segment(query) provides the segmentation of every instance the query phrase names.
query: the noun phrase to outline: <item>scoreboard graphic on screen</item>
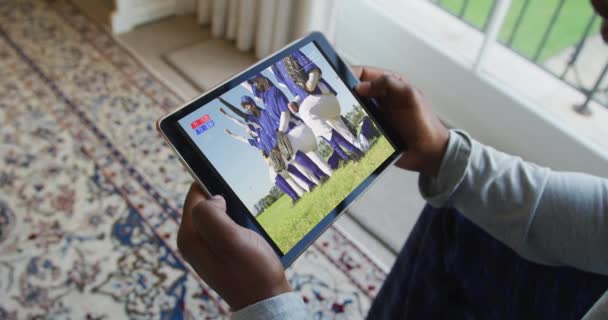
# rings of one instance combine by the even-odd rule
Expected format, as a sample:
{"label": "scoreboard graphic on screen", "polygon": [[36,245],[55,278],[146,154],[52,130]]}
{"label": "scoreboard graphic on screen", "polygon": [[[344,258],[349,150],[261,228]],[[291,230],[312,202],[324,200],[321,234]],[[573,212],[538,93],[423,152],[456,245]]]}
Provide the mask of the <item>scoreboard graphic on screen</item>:
{"label": "scoreboard graphic on screen", "polygon": [[210,116],[207,114],[202,117],[196,120],[191,123],[191,128],[194,130],[197,135],[199,135],[211,128],[215,125],[213,120],[211,120]]}

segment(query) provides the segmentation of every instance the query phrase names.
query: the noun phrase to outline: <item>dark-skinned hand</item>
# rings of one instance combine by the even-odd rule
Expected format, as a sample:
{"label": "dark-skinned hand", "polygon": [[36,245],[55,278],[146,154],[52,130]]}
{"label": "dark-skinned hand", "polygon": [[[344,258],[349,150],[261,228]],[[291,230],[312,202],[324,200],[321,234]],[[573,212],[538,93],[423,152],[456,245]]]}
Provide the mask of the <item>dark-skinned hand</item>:
{"label": "dark-skinned hand", "polygon": [[431,176],[437,176],[443,156],[447,147],[449,133],[447,129],[439,120],[420,92],[410,84],[408,80],[401,75],[380,68],[366,67],[353,67],[355,74],[362,82],[356,86],[356,93],[362,97],[373,98],[379,103],[381,114],[402,140],[408,150],[397,160],[396,165],[404,169],[415,171]]}
{"label": "dark-skinned hand", "polygon": [[185,201],[182,219],[177,239],[178,247],[183,257],[193,268],[200,277],[224,299],[234,311],[262,300],[290,291],[291,289],[286,279],[283,267],[275,253],[267,242],[255,232],[240,226],[231,219],[226,212],[226,203],[220,195],[208,198],[195,182],[191,187]]}

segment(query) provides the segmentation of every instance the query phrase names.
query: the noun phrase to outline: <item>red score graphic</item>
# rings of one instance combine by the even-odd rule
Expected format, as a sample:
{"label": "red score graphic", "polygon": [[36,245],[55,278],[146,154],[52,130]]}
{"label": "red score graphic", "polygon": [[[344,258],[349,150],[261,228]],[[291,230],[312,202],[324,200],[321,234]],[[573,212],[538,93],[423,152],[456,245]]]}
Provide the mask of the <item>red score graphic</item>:
{"label": "red score graphic", "polygon": [[202,117],[196,120],[191,123],[191,128],[194,129],[195,129],[206,123],[210,121],[210,116],[207,114]]}

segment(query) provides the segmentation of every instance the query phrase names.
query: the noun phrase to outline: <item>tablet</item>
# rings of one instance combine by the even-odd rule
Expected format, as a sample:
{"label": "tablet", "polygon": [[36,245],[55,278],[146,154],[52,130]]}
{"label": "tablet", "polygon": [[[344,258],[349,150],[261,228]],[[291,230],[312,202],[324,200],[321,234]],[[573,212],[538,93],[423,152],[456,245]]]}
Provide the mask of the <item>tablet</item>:
{"label": "tablet", "polygon": [[208,194],[222,194],[226,200],[228,214],[237,223],[258,233],[271,245],[285,267],[289,266],[317,237],[321,235],[356,198],[364,192],[383,170],[395,160],[402,149],[393,131],[384,122],[375,104],[358,98],[353,90],[358,81],[349,69],[342,61],[322,34],[312,33],[288,46],[207,92],[173,112],[158,120],[157,127],[187,169]]}

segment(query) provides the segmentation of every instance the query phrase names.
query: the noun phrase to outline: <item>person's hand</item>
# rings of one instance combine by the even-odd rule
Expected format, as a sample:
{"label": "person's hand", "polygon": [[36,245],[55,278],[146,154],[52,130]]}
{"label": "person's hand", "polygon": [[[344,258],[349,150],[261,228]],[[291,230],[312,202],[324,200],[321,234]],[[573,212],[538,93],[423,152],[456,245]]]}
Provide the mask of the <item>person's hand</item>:
{"label": "person's hand", "polygon": [[295,102],[289,102],[288,104],[288,108],[293,114],[298,113],[299,109],[299,107],[297,103]]}
{"label": "person's hand", "polygon": [[197,184],[193,183],[185,201],[181,224],[178,232],[177,245],[184,259],[190,264],[200,277],[224,299],[230,306],[235,311],[254,303],[292,290],[285,277],[283,266],[268,243],[256,233],[237,224],[226,214],[226,202],[220,195],[208,199]]}
{"label": "person's hand", "polygon": [[381,111],[387,121],[401,138],[406,147],[406,151],[396,163],[399,167],[409,170],[417,171],[430,176],[437,176],[443,156],[447,148],[449,133],[426,102],[420,92],[409,83],[403,76],[383,69],[371,67],[353,67],[354,74],[362,81],[356,87],[357,94],[363,97],[376,99],[379,103]]}

